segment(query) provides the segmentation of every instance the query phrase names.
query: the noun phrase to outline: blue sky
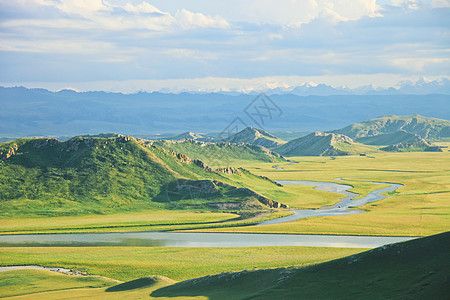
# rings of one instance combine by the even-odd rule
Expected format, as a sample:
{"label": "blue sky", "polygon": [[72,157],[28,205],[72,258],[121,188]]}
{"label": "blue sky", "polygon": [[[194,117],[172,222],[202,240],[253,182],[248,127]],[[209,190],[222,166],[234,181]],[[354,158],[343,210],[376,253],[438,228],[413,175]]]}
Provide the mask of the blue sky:
{"label": "blue sky", "polygon": [[226,0],[157,0],[153,1],[107,0],[0,0],[0,83],[4,85],[23,85],[31,87],[43,87],[55,90],[68,87],[80,90],[102,90],[127,92],[161,90],[173,91],[188,90],[237,90],[246,91],[278,87],[288,87],[310,82],[354,87],[370,84],[377,86],[391,86],[402,80],[424,77],[432,79],[450,76],[450,0],[386,0],[381,1],[349,0]]}

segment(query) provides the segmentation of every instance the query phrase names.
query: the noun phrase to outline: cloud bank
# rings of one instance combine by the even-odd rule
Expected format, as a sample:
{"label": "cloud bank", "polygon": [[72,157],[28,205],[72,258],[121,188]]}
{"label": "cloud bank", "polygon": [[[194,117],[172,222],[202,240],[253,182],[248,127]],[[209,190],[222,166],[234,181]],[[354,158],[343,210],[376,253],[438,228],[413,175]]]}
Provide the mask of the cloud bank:
{"label": "cloud bank", "polygon": [[[121,82],[161,81],[161,88],[183,80],[196,80],[200,78],[227,78],[236,80],[258,78],[313,78],[318,82],[338,77],[349,78],[346,84],[353,85],[380,82],[380,78],[392,78],[391,85],[402,79],[448,77],[450,68],[450,14],[449,1],[387,0],[278,0],[216,1],[194,0],[189,1],[63,0],[22,0],[12,1],[0,0],[0,82],[66,82],[71,83],[117,81]],[[205,90],[212,81],[204,79]],[[359,77],[366,80],[358,82]]]}

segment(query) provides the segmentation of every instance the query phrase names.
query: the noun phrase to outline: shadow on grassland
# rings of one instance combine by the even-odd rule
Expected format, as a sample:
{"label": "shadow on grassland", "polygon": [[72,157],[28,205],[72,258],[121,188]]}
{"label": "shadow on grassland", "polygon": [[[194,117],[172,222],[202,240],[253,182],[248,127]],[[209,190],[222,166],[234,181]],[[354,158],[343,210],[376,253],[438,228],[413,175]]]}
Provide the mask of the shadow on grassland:
{"label": "shadow on grassland", "polygon": [[246,271],[235,273],[226,273],[189,280],[159,289],[151,293],[152,297],[204,296],[211,300],[228,299],[347,299],[446,299],[450,293],[450,231],[432,236],[384,246],[365,252],[340,259],[312,266],[301,268],[289,268]]}

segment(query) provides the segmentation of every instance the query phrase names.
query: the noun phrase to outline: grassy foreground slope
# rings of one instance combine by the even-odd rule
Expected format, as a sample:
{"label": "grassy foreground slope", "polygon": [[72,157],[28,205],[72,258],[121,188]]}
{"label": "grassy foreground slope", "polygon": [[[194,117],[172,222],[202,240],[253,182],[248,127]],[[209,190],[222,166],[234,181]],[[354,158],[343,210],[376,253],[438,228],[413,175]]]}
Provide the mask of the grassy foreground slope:
{"label": "grassy foreground slope", "polygon": [[228,273],[200,278],[175,284],[152,292],[151,297],[188,297],[203,296],[209,299],[347,299],[447,299],[450,292],[449,278],[450,272],[450,232],[440,234],[406,242],[388,245],[358,254],[332,261],[312,266],[300,268],[274,269]]}

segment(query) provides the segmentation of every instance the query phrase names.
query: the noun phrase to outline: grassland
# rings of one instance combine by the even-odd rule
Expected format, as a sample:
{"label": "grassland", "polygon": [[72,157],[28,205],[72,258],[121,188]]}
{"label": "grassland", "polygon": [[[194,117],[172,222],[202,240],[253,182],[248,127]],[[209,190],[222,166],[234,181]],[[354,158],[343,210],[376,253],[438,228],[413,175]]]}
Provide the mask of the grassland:
{"label": "grassland", "polygon": [[55,272],[44,270],[15,270],[13,271],[6,271],[0,272],[0,297],[8,297],[29,294],[36,294],[44,292],[62,290],[67,293],[67,290],[83,288],[95,288],[106,287],[117,284],[117,281],[105,278],[90,276],[69,276]]}
{"label": "grassland", "polygon": [[[47,271],[9,271],[0,273],[0,296],[21,295],[11,299],[152,299],[232,299],[402,299],[448,299],[450,288],[448,284],[448,272],[450,265],[450,232],[437,235],[386,246],[313,265],[309,265],[262,269],[249,269],[238,272],[225,272],[180,282],[161,276],[148,276],[115,285],[112,281],[101,277],[84,277],[80,280],[75,277],[52,274]],[[264,259],[263,252],[273,258],[272,250],[276,249],[279,254],[275,264],[291,250],[296,254],[297,262],[307,260],[310,247],[279,247],[275,248],[255,248],[249,252],[250,248],[236,249],[207,249],[207,258],[202,251],[176,260],[170,263],[188,267],[194,257],[200,263],[192,268],[197,270],[212,261],[217,268],[217,256],[223,257],[223,262],[229,262],[231,257],[239,257],[239,265],[247,261],[243,258],[250,254],[250,265],[257,264],[254,254]],[[131,272],[138,275],[148,258],[157,260],[164,256],[173,257],[175,249],[166,247],[164,253],[158,255],[158,247],[143,255],[142,248],[133,248],[127,254],[136,255],[141,264]],[[49,254],[44,254],[44,250],[35,249],[26,256],[36,255],[36,259],[43,259],[51,254],[53,259],[61,255],[60,251],[55,254],[52,247]],[[120,254],[110,262],[113,270],[116,265],[128,265],[128,257],[122,262]],[[327,256],[326,248],[314,248],[313,257],[318,258],[318,251]],[[333,249],[337,257],[343,254],[342,249]],[[84,261],[93,259],[96,255],[89,256],[84,253]],[[75,251],[76,259],[81,260],[80,251]],[[73,252],[68,251],[68,257],[73,257]],[[15,252],[14,259],[21,258]],[[148,269],[155,270],[151,266],[151,261]],[[106,261],[111,257],[105,256]],[[219,270],[215,268],[209,272]]]}
{"label": "grassland", "polygon": [[[288,205],[292,208],[304,209],[317,208],[337,202],[342,196],[330,192],[318,191],[309,186],[294,186],[287,185],[280,187],[265,179],[255,175],[265,176],[274,180],[312,180],[344,183],[354,186],[351,191],[364,195],[375,189],[382,188],[386,186],[367,181],[400,183],[404,185],[386,199],[362,207],[367,213],[347,216],[314,218],[276,225],[235,227],[257,223],[256,218],[249,221],[243,220],[257,215],[260,209],[247,212],[214,210],[200,205],[206,201],[239,202],[241,198],[229,191],[223,191],[219,196],[208,199],[190,199],[175,201],[170,203],[154,202],[133,207],[136,211],[110,210],[97,214],[48,217],[48,213],[32,216],[18,216],[3,208],[4,213],[0,219],[1,233],[104,232],[116,232],[150,230],[201,229],[210,231],[277,233],[300,233],[407,236],[424,236],[444,231],[450,227],[450,173],[449,169],[450,153],[446,148],[444,152],[431,153],[374,153],[369,156],[318,157],[296,157],[291,159],[298,164],[239,161],[235,166],[243,166],[252,173],[242,170],[237,174],[223,174],[209,173],[216,179],[231,183],[236,186],[246,186],[267,197]],[[193,166],[183,168],[161,150],[153,149],[159,159],[164,160],[171,170],[176,170],[184,175],[201,178],[207,176]],[[290,214],[286,211],[279,211],[270,216],[260,215],[266,219]],[[192,209],[179,209],[181,204]],[[276,170],[273,165],[278,165],[284,169]],[[336,180],[341,176],[345,181]],[[168,204],[172,209],[165,209]]]}
{"label": "grassland", "polygon": [[363,249],[347,248],[293,247],[265,247],[231,248],[183,248],[161,247],[0,247],[0,265],[4,266],[11,265],[38,265],[50,267],[60,267],[84,270],[91,274],[99,275],[123,281],[131,280],[145,276],[154,275],[165,276],[175,280],[185,280],[217,273],[257,268],[268,268],[306,265],[330,260],[360,252]]}
{"label": "grassland", "polygon": [[42,218],[26,218],[8,219],[0,220],[1,229],[0,234],[42,234],[65,233],[119,232],[154,231],[166,231],[183,230],[202,229],[253,225],[263,221],[290,215],[293,213],[287,210],[279,210],[247,212],[241,212],[240,215],[231,213],[197,212],[162,210],[164,211],[147,211],[136,213],[115,214],[106,216],[88,216],[68,217]]}
{"label": "grassland", "polygon": [[[262,226],[251,226],[243,228],[224,228],[210,231],[243,232],[276,233],[302,233],[368,235],[423,236],[434,234],[448,230],[450,224],[450,152],[446,151],[439,153],[374,153],[369,156],[317,157],[296,157],[291,159],[299,163],[294,165],[282,164],[277,164],[284,169],[278,170],[274,169],[272,164],[255,163],[244,166],[252,172],[276,180],[305,180],[328,181],[344,183],[354,186],[351,191],[362,194],[366,194],[373,189],[381,188],[386,186],[365,181],[400,183],[404,185],[394,192],[390,193],[391,197],[381,201],[367,204],[362,209],[368,213],[335,217],[322,217],[306,219],[288,223]],[[300,195],[295,199],[298,206],[306,206],[310,198],[306,195]],[[345,181],[336,181],[337,177],[342,177]],[[285,186],[286,191],[292,190],[290,186]],[[254,189],[259,190],[255,185]]]}
{"label": "grassland", "polygon": [[270,270],[250,271],[212,276],[201,278],[191,281],[178,283],[152,292],[151,296],[170,297],[187,297],[204,296],[210,299],[326,299],[447,299],[450,292],[450,286],[448,282],[450,263],[450,232],[439,235],[386,246],[351,256],[305,268],[274,269]]}

